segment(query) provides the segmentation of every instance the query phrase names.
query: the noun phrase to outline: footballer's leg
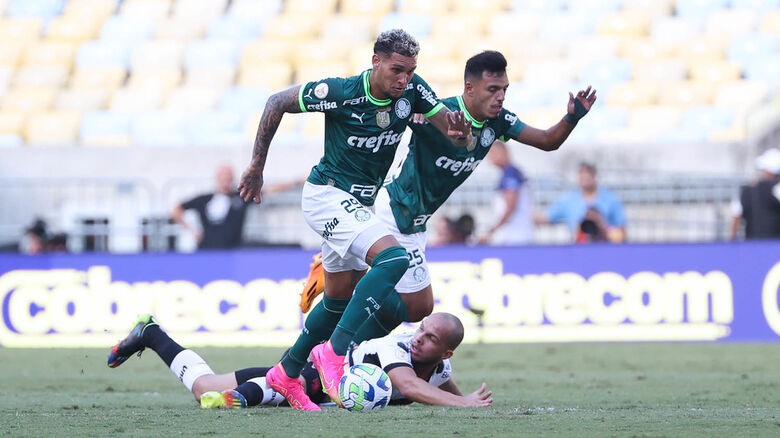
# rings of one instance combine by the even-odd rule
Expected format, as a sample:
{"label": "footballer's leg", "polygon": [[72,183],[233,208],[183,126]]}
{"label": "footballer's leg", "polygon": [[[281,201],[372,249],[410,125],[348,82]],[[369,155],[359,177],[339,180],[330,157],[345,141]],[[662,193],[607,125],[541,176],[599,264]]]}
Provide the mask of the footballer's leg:
{"label": "footballer's leg", "polygon": [[355,345],[367,340],[385,337],[403,322],[419,322],[431,313],[434,305],[432,292],[432,288],[429,284],[425,289],[412,293],[401,293],[394,291],[382,302],[380,309],[371,316],[360,328],[353,339]]}

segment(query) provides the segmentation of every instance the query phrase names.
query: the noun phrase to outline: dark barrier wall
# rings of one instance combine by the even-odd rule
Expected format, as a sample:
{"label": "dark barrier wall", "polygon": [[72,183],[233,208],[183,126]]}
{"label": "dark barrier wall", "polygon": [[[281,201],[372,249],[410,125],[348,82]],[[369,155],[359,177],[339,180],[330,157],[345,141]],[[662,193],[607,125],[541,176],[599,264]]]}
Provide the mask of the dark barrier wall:
{"label": "dark barrier wall", "polygon": [[[428,250],[429,273],[417,264],[418,258],[410,257],[414,275],[431,275],[437,309],[458,314],[467,326],[467,341],[510,342],[645,341],[775,341],[779,339],[780,242],[747,242],[729,244],[609,245],[501,248],[477,247],[447,247]],[[313,252],[290,249],[265,249],[229,252],[205,252],[193,254],[69,255],[24,256],[0,255],[0,304],[2,308],[0,346],[107,346],[124,336],[140,313],[154,312],[164,328],[188,345],[284,345],[293,341],[304,319],[298,307],[300,289]]]}

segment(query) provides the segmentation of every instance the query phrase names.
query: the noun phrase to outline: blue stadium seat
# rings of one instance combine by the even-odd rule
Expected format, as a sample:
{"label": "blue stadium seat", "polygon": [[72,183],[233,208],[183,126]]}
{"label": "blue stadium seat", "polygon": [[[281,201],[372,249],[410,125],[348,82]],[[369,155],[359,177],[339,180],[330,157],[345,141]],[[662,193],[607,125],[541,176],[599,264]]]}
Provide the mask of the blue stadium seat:
{"label": "blue stadium seat", "polygon": [[730,4],[732,8],[749,9],[760,13],[764,13],[774,11],[780,9],[780,0],[730,0]]}
{"label": "blue stadium seat", "polygon": [[422,38],[430,35],[432,24],[432,19],[429,15],[412,13],[391,13],[384,16],[381,20],[377,32],[381,32],[387,30],[397,28],[402,28],[417,38]]}
{"label": "blue stadium seat", "polygon": [[236,66],[240,57],[244,42],[227,39],[205,39],[191,41],[187,46],[185,53],[185,64],[186,68],[206,67],[227,65],[232,66]]}
{"label": "blue stadium seat", "polygon": [[151,38],[155,32],[157,24],[154,20],[140,17],[117,15],[108,18],[103,25],[100,34],[101,40],[120,40],[137,42]]}
{"label": "blue stadium seat", "polygon": [[727,59],[744,67],[750,64],[754,61],[766,56],[770,56],[778,51],[780,44],[780,36],[772,33],[750,33],[733,37],[729,43],[727,50]]}
{"label": "blue stadium seat", "polygon": [[728,8],[730,0],[677,0],[676,7],[677,16],[691,18],[703,18],[708,16],[714,10]]}
{"label": "blue stadium seat", "polygon": [[233,146],[239,144],[247,143],[247,137],[245,131],[246,123],[248,119],[248,115],[242,111],[220,110],[211,110],[197,114],[188,125],[187,134],[189,138],[189,144],[207,146]]}
{"label": "blue stadium seat", "polygon": [[37,17],[45,19],[53,18],[61,13],[65,4],[65,0],[11,0],[6,12],[7,16],[12,18],[29,17]]}
{"label": "blue stadium seat", "polygon": [[238,16],[224,15],[212,21],[208,28],[207,35],[208,38],[217,39],[248,40],[258,38],[261,34],[262,28],[265,23],[259,22],[256,20]]}
{"label": "blue stadium seat", "polygon": [[602,132],[621,129],[626,127],[630,116],[630,111],[624,107],[601,105],[598,110],[589,112],[587,116],[580,121],[572,134],[574,139],[581,140],[592,140],[598,137]]}
{"label": "blue stadium seat", "polygon": [[582,80],[592,85],[598,90],[605,91],[616,83],[630,80],[632,76],[633,65],[630,60],[623,58],[605,59],[595,60],[587,64],[583,69],[580,75]]}
{"label": "blue stadium seat", "polygon": [[140,146],[186,146],[188,143],[188,139],[185,133],[185,127],[186,119],[185,115],[179,112],[165,111],[151,111],[146,113],[138,114],[132,121],[131,131],[134,143]]}
{"label": "blue stadium seat", "polygon": [[131,124],[131,117],[126,113],[102,110],[85,112],[80,123],[79,137],[83,140],[87,140],[91,138],[103,138],[125,136],[129,136]]}
{"label": "blue stadium seat", "polygon": [[773,53],[755,59],[746,65],[744,72],[746,78],[752,80],[761,80],[765,81],[771,90],[776,90],[780,85],[780,53]]}
{"label": "blue stadium seat", "polygon": [[695,106],[687,109],[684,114],[679,127],[684,130],[696,130],[701,131],[706,137],[714,131],[726,129],[731,127],[734,121],[734,111],[728,108],[717,106]]}
{"label": "blue stadium seat", "polygon": [[117,66],[128,67],[132,47],[132,43],[127,41],[111,41],[95,40],[86,42],[79,47],[76,58],[76,65],[80,67],[94,67]]}
{"label": "blue stadium seat", "polygon": [[230,87],[223,92],[218,104],[219,110],[225,110],[236,111],[250,114],[258,111],[262,111],[267,100],[271,93],[269,89],[258,87]]}
{"label": "blue stadium seat", "polygon": [[537,82],[531,83],[523,81],[521,82],[512,82],[507,92],[505,106],[508,110],[518,113],[535,108],[560,106],[562,116],[565,109],[569,91],[575,92],[575,85],[570,83],[562,82]]}

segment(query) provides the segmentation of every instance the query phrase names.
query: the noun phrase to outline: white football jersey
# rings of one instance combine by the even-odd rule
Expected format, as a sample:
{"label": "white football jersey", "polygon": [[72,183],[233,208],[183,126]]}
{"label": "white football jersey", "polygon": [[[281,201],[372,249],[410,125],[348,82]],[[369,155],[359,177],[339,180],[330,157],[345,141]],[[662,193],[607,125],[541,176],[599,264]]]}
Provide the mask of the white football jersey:
{"label": "white football jersey", "polygon": [[[399,366],[413,367],[410,349],[413,334],[409,334],[389,335],[381,338],[364,341],[347,354],[348,361],[350,366],[362,363],[367,363],[375,365],[383,369],[386,373]],[[451,378],[452,370],[449,359],[444,359],[435,369],[428,382],[437,387],[445,383]],[[393,386],[391,401],[398,402],[405,401],[403,395]]]}

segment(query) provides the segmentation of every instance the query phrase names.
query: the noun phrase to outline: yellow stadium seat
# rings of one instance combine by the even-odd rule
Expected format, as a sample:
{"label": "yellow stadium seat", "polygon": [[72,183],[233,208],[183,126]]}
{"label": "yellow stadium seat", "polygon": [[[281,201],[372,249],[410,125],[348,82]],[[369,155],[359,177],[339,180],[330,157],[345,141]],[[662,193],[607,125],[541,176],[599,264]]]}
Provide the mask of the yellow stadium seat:
{"label": "yellow stadium seat", "polygon": [[113,111],[117,111],[135,113],[148,111],[156,109],[160,107],[163,100],[163,94],[160,90],[153,88],[119,88],[113,95],[110,100],[109,109]]}
{"label": "yellow stadium seat", "polygon": [[338,46],[346,46],[350,47],[362,43],[370,41],[373,43],[378,24],[378,20],[355,15],[337,14],[328,18],[323,25],[320,38],[331,45]]}
{"label": "yellow stadium seat", "polygon": [[465,62],[471,57],[486,50],[495,50],[501,52],[508,60],[516,58],[513,51],[517,45],[514,40],[498,37],[486,37],[467,41],[462,41],[457,44],[457,51],[453,60],[460,61],[465,68]]}
{"label": "yellow stadium seat", "polygon": [[688,72],[686,62],[681,58],[677,57],[675,58],[661,58],[637,62],[634,63],[633,74],[633,79],[638,80],[663,81],[680,80],[686,79]]}
{"label": "yellow stadium seat", "polygon": [[23,59],[23,64],[28,65],[59,65],[71,68],[74,61],[77,49],[77,43],[64,41],[47,41],[29,45],[25,51]]}
{"label": "yellow stadium seat", "polygon": [[511,5],[511,1],[501,0],[454,0],[453,5],[453,11],[456,13],[479,15],[488,15],[493,16],[506,10]]}
{"label": "yellow stadium seat", "polygon": [[691,79],[696,80],[705,81],[715,83],[739,79],[742,72],[739,66],[728,61],[696,61],[689,64]]}
{"label": "yellow stadium seat", "polygon": [[720,36],[731,36],[752,32],[758,29],[759,18],[756,12],[746,9],[722,9],[711,12],[707,18],[705,28],[708,34]]}
{"label": "yellow stadium seat", "polygon": [[[373,43],[366,43],[358,46],[351,50],[349,57],[350,73],[352,76],[372,67]],[[418,66],[420,62],[418,56]]]}
{"label": "yellow stadium seat", "polygon": [[417,13],[431,15],[446,13],[451,12],[453,0],[400,0],[398,10],[403,13]]}
{"label": "yellow stadium seat", "polygon": [[[487,24],[494,17],[490,15],[452,14],[433,15],[433,22],[431,30],[431,35],[437,37],[447,37],[462,41],[476,38],[480,38],[484,35]],[[463,29],[470,29],[464,33]]]}
{"label": "yellow stadium seat", "polygon": [[691,81],[682,80],[676,81],[665,82],[659,91],[659,104],[663,105],[685,107],[691,106],[708,105],[712,103],[712,99],[713,89],[711,84],[707,82]]}
{"label": "yellow stadium seat", "polygon": [[691,39],[683,43],[679,50],[680,55],[691,63],[722,60],[725,58],[725,53],[726,43],[725,38],[715,35],[702,35]]}
{"label": "yellow stadium seat", "polygon": [[453,58],[457,56],[459,52],[459,43],[457,41],[443,37],[432,37],[419,40],[420,48],[420,52],[418,56],[418,64],[420,63],[420,59],[427,58]]}
{"label": "yellow stadium seat", "polygon": [[319,34],[323,21],[327,18],[314,15],[293,15],[283,14],[275,17],[268,23],[265,33],[265,38],[271,37],[293,39],[315,38]]}
{"label": "yellow stadium seat", "polygon": [[463,83],[463,75],[465,63],[449,59],[435,59],[428,62],[424,65],[418,65],[417,73],[424,78],[427,82],[443,84],[458,83]]}
{"label": "yellow stadium seat", "polygon": [[181,18],[187,20],[192,20],[201,22],[205,24],[209,22],[216,17],[225,13],[227,0],[176,0],[170,15],[175,18]]}
{"label": "yellow stadium seat", "polygon": [[41,20],[37,18],[0,18],[0,40],[6,41],[13,41],[17,43],[24,41],[33,41],[39,39],[43,25]]}
{"label": "yellow stadium seat", "polygon": [[122,2],[120,9],[120,14],[126,16],[140,17],[159,20],[168,16],[171,9],[171,0],[126,0]]}
{"label": "yellow stadium seat", "polygon": [[0,134],[22,134],[23,132],[24,125],[28,116],[26,113],[18,111],[1,110],[0,113]]}
{"label": "yellow stadium seat", "polygon": [[268,63],[248,66],[240,68],[237,82],[239,86],[248,87],[264,87],[273,90],[278,90],[287,87],[291,85],[293,69],[288,63],[278,62],[266,62]]}
{"label": "yellow stadium seat", "polygon": [[351,47],[343,44],[333,44],[326,41],[316,39],[301,41],[295,47],[293,55],[293,65],[306,64],[314,62],[337,62],[344,61],[348,59]]}
{"label": "yellow stadium seat", "polygon": [[115,12],[117,2],[114,0],[69,0],[66,4],[63,15],[70,17],[83,17],[90,20],[103,22],[102,21]]}
{"label": "yellow stadium seat", "polygon": [[377,18],[392,11],[394,4],[394,0],[377,0],[368,2],[364,0],[342,0],[340,14],[344,14],[360,16],[367,16]]}
{"label": "yellow stadium seat", "polygon": [[649,37],[628,37],[620,39],[620,48],[618,54],[622,57],[631,59],[635,62],[646,60],[652,60],[658,58],[666,58],[678,55],[678,44],[668,41],[661,41],[653,39]]}
{"label": "yellow stadium seat", "polygon": [[54,19],[47,28],[46,33],[46,39],[52,41],[65,41],[82,42],[88,40],[96,39],[99,35],[102,22],[79,16],[61,16]]}
{"label": "yellow stadium seat", "polygon": [[0,66],[9,67],[13,68],[17,66],[20,62],[22,58],[24,52],[25,44],[2,44],[0,47]]}
{"label": "yellow stadium seat", "polygon": [[76,89],[66,89],[58,92],[54,105],[54,109],[61,110],[67,110],[88,111],[97,110],[105,108],[108,96],[108,92],[104,90]]}
{"label": "yellow stadium seat", "polygon": [[635,11],[644,14],[649,18],[653,19],[673,15],[675,0],[623,0],[623,9],[627,11]]}
{"label": "yellow stadium seat", "polygon": [[594,35],[580,38],[570,42],[566,49],[566,56],[570,58],[579,60],[585,63],[591,62],[595,59],[611,58],[618,57],[622,38],[612,35]]}
{"label": "yellow stadium seat", "polygon": [[116,66],[110,67],[77,67],[74,72],[71,78],[71,88],[77,89],[82,88],[98,89],[110,91],[116,90],[124,83],[127,73],[123,67]]}
{"label": "yellow stadium seat", "polygon": [[564,115],[564,111],[561,106],[556,106],[554,107],[542,107],[524,111],[517,114],[520,120],[521,120],[528,125],[544,129],[554,125],[560,121]]}
{"label": "yellow stadium seat", "polygon": [[515,13],[497,14],[490,21],[487,27],[487,31],[490,36],[495,37],[505,38],[516,41],[521,39],[525,42],[527,38],[535,39],[539,32],[539,28],[542,18],[541,14],[529,12],[519,12]]}
{"label": "yellow stadium seat", "polygon": [[764,16],[760,24],[760,32],[768,32],[780,34],[780,11],[772,11]]}
{"label": "yellow stadium seat", "polygon": [[256,40],[249,43],[244,47],[240,61],[240,67],[246,67],[263,64],[270,61],[277,62],[286,62],[291,60],[293,55],[296,43],[290,40],[282,39],[267,38],[267,39]]}
{"label": "yellow stadium seat", "polygon": [[147,69],[131,72],[129,77],[127,87],[135,89],[151,89],[156,91],[166,96],[170,91],[181,83],[182,77],[182,71],[177,68],[161,68],[159,69]]}
{"label": "yellow stadium seat", "polygon": [[13,76],[14,68],[0,65],[0,98],[5,94]]}
{"label": "yellow stadium seat", "polygon": [[614,35],[623,37],[642,36],[647,35],[650,22],[649,18],[643,13],[638,11],[618,11],[602,16],[597,25],[596,34],[607,35]]}
{"label": "yellow stadium seat", "polygon": [[332,61],[330,62],[318,61],[301,64],[297,66],[295,76],[294,83],[304,83],[330,77],[347,77],[353,74],[350,70],[349,64],[346,62]]}
{"label": "yellow stadium seat", "polygon": [[659,86],[656,82],[640,81],[632,81],[616,84],[607,96],[607,104],[611,105],[620,106],[635,107],[656,104],[659,91]]}
{"label": "yellow stadium seat", "polygon": [[132,53],[130,63],[130,67],[132,71],[151,69],[157,70],[166,68],[171,69],[181,68],[185,49],[185,45],[182,40],[174,39],[167,39],[165,40],[155,40],[142,43],[136,46]]}
{"label": "yellow stadium seat", "polygon": [[507,58],[516,59],[520,59],[526,62],[533,62],[537,59],[553,58],[563,56],[567,46],[562,41],[546,40],[537,40],[532,44],[516,44],[504,53]]}
{"label": "yellow stadium seat", "polygon": [[652,106],[644,106],[634,107],[631,111],[627,125],[628,129],[636,131],[645,132],[649,134],[662,130],[670,130],[676,128],[683,116],[683,109],[673,106],[650,105]]}
{"label": "yellow stadium seat", "polygon": [[202,111],[215,107],[219,98],[221,90],[213,88],[197,88],[190,87],[186,88],[178,88],[172,91],[165,104],[166,109],[184,112]]}
{"label": "yellow stadium seat", "polygon": [[51,88],[31,87],[18,87],[10,89],[3,99],[0,108],[5,109],[26,112],[45,110],[51,107],[55,97],[55,90]]}
{"label": "yellow stadium seat", "polygon": [[18,69],[11,84],[15,87],[51,87],[58,88],[65,84],[69,78],[69,68],[62,66],[25,66]]}
{"label": "yellow stadium seat", "polygon": [[334,13],[336,8],[337,0],[286,0],[284,8],[284,14],[311,16],[321,18],[323,18]]}
{"label": "yellow stadium seat", "polygon": [[216,67],[193,68],[186,71],[184,87],[203,88],[215,88],[219,89],[227,87],[234,83],[236,75],[236,68],[227,66],[214,66]]}
{"label": "yellow stadium seat", "polygon": [[188,40],[202,38],[205,36],[206,23],[198,19],[189,19],[177,17],[162,18],[158,23],[155,34],[157,39],[175,39]]}
{"label": "yellow stadium seat", "polygon": [[737,111],[745,111],[759,105],[768,99],[769,95],[769,90],[766,83],[759,81],[735,80],[737,81],[726,81],[720,84],[715,92],[714,101],[715,105],[723,106],[735,109]]}
{"label": "yellow stadium seat", "polygon": [[77,139],[79,125],[82,113],[78,111],[73,111],[59,110],[57,111],[49,111],[33,114],[26,123],[24,134],[25,139],[29,145],[38,145],[66,146],[74,144]]}

